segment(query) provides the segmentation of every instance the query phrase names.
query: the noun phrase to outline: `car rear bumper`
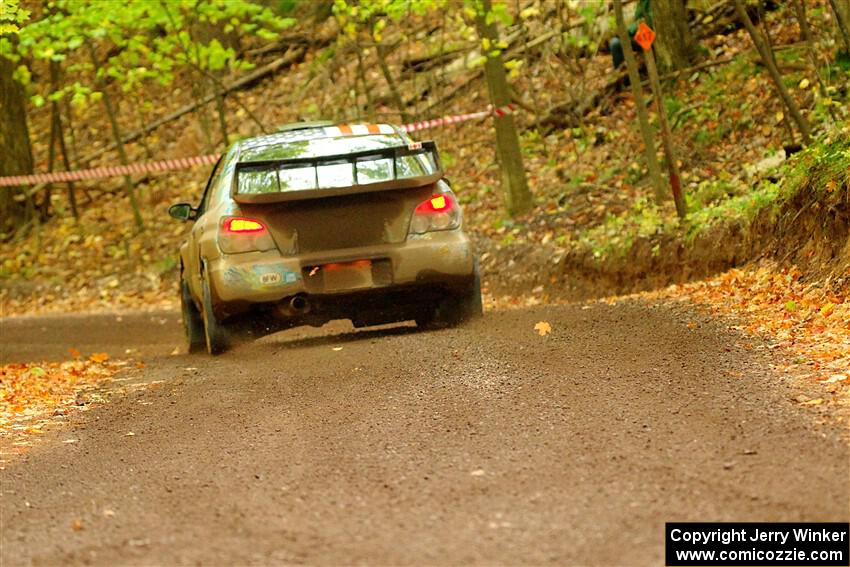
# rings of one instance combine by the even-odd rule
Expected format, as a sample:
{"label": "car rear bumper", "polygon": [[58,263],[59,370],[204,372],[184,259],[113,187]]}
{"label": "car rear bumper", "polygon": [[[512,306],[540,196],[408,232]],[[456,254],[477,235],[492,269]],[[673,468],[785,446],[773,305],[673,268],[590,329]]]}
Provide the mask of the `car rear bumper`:
{"label": "car rear bumper", "polygon": [[[224,314],[241,311],[252,304],[277,302],[299,294],[323,296],[342,295],[373,290],[386,291],[395,287],[402,288],[417,284],[442,283],[453,285],[472,277],[474,269],[473,255],[468,237],[460,230],[429,233],[409,238],[405,243],[336,250],[321,253],[284,257],[277,250],[227,255],[209,261],[207,267],[214,299]],[[349,270],[355,277],[341,280],[337,274],[324,274],[341,266]],[[357,270],[362,271],[362,277],[357,277]]]}

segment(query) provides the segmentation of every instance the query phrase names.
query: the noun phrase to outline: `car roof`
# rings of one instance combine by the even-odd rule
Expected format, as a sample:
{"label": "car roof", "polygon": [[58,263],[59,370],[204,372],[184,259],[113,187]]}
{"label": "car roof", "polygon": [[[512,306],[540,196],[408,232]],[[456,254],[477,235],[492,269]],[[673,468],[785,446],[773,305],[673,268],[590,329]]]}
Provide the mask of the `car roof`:
{"label": "car roof", "polygon": [[240,141],[238,161],[242,163],[248,162],[342,155],[355,152],[386,148],[408,143],[410,139],[400,128],[387,124],[346,124],[329,126],[315,123],[304,123],[302,128],[299,124],[286,125],[281,131]]}
{"label": "car roof", "polygon": [[336,123],[332,121],[304,121],[302,122],[297,122],[284,124],[278,127],[277,132],[283,132],[309,129],[314,128],[322,128],[336,125]]}

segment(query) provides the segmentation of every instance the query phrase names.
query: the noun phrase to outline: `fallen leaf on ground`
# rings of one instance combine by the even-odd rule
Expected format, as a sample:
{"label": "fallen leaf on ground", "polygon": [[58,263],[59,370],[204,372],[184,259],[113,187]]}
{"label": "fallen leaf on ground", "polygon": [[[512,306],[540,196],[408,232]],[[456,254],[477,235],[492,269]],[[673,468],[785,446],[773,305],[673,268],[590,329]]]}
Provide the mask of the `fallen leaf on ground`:
{"label": "fallen leaf on ground", "polygon": [[[65,416],[72,407],[83,411],[87,402],[83,393],[111,379],[125,364],[120,361],[110,361],[96,362],[92,360],[78,359],[62,362],[46,362],[38,364],[14,364],[0,365],[0,435],[8,434],[18,438],[25,434],[41,433],[46,422],[40,419]],[[72,443],[77,441],[69,439],[64,443]]]}
{"label": "fallen leaf on ground", "polygon": [[101,363],[106,362],[110,358],[108,354],[103,352],[99,353],[93,353],[89,358],[92,362]]}
{"label": "fallen leaf on ground", "polygon": [[551,333],[552,329],[551,325],[548,322],[542,321],[539,322],[534,325],[534,330],[537,331],[540,336],[545,336],[550,333]]}

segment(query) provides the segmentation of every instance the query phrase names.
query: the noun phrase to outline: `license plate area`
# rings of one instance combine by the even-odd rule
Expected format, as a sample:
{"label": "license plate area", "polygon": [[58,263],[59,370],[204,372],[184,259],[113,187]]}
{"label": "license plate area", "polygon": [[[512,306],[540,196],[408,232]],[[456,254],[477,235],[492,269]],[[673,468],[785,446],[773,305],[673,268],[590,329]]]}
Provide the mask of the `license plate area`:
{"label": "license plate area", "polygon": [[351,291],[392,284],[392,273],[390,261],[386,259],[380,259],[374,260],[364,259],[347,262],[337,262],[303,267],[303,280],[308,291],[312,293]]}

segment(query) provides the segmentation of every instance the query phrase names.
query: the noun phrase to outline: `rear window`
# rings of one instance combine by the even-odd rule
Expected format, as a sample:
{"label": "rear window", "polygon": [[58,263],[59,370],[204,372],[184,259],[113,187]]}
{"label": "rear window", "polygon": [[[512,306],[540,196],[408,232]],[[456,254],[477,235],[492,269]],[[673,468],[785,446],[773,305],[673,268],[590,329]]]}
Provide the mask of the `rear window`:
{"label": "rear window", "polygon": [[250,194],[288,192],[364,185],[408,178],[430,175],[438,171],[436,158],[430,150],[415,154],[393,157],[382,154],[352,158],[334,156],[325,161],[318,157],[315,163],[288,164],[284,162],[276,164],[241,165],[237,178],[237,193],[242,194]]}
{"label": "rear window", "polygon": [[329,137],[320,137],[292,140],[290,136],[279,135],[279,137],[263,138],[251,144],[244,144],[240,153],[240,161],[244,162],[269,161],[302,158],[317,158],[322,156],[339,155],[364,151],[379,150],[406,144],[410,141],[398,135],[378,134],[355,136]]}

